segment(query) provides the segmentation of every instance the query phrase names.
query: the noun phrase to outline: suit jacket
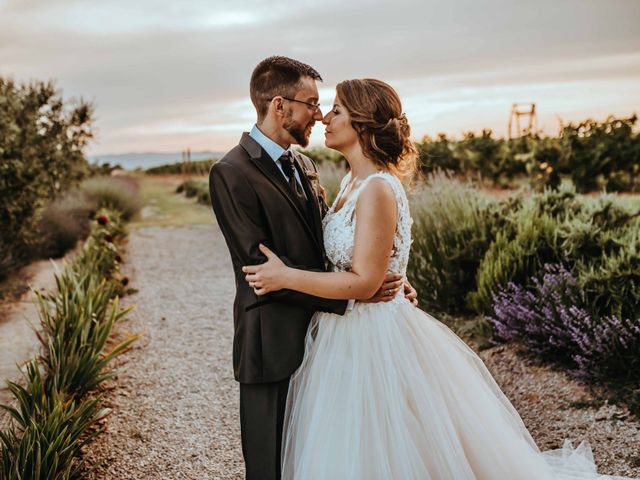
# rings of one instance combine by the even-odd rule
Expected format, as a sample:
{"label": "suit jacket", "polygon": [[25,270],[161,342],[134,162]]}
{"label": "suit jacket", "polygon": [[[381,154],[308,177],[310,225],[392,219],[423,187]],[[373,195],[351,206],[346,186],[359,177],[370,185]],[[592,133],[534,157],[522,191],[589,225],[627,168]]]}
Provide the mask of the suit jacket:
{"label": "suit jacket", "polygon": [[341,314],[345,312],[348,301],[325,299],[289,290],[283,290],[258,297],[246,281],[242,266],[264,263],[266,259],[257,246],[263,242],[288,265],[313,270],[325,271],[325,261],[320,206],[301,165],[316,171],[313,161],[295,151],[294,158],[306,196],[314,201],[309,213],[306,206],[295,196],[278,166],[248,133],[243,133],[240,143],[210,168],[209,183],[212,206],[230,253],[236,280],[236,295],[234,305],[233,367],[236,380],[242,383],[270,383],[288,378],[299,366],[303,357],[305,336],[312,314],[317,310]]}

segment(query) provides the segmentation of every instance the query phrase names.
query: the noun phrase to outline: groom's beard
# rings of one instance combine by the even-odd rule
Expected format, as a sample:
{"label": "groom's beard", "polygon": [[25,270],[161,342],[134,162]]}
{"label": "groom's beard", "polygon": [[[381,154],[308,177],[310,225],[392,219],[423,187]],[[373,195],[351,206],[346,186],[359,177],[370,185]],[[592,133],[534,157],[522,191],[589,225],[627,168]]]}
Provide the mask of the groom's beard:
{"label": "groom's beard", "polygon": [[309,139],[306,135],[305,132],[307,128],[311,127],[311,122],[302,128],[294,123],[291,119],[286,119],[283,125],[284,129],[291,134],[291,135],[301,147],[305,147],[309,144]]}

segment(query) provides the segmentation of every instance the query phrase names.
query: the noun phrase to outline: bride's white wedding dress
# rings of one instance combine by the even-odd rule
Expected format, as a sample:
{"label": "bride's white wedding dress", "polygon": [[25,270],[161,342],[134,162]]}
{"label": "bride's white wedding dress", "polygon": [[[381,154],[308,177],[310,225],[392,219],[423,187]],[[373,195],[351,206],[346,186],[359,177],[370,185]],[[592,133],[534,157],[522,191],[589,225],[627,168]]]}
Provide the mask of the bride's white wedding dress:
{"label": "bride's white wedding dress", "polygon": [[[589,446],[583,443],[575,450],[567,443],[563,449],[541,453],[514,408],[502,392],[478,356],[446,326],[414,306],[400,292],[391,302],[374,304],[358,303],[344,316],[317,312],[307,333],[304,361],[291,379],[283,439],[283,480],[464,480],[468,479],[493,480],[607,479],[597,474]],[[406,273],[411,240],[411,221],[407,199],[401,183],[391,174],[377,173],[364,180],[337,213],[334,205],[323,220],[326,251],[334,271],[345,271],[351,268],[356,220],[353,216],[359,193],[371,179],[379,177],[387,180],[395,190],[397,205],[397,228],[389,271]],[[339,197],[348,181],[348,174],[342,182]]]}

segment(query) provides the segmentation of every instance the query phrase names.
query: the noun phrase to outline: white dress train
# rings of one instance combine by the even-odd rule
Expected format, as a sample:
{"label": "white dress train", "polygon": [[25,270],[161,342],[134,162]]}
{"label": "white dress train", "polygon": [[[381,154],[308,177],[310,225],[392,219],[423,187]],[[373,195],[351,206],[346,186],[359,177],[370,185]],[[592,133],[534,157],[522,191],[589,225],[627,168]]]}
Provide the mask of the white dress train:
{"label": "white dress train", "polygon": [[[358,303],[344,316],[318,312],[313,318],[307,334],[304,361],[291,379],[283,437],[283,480],[472,480],[577,480],[619,478],[598,475],[589,446],[585,442],[574,450],[568,443],[560,450],[540,452],[515,409],[500,389],[479,357],[445,325],[412,305],[400,294],[390,302],[373,304]],[[401,183],[392,175],[380,172],[370,176],[356,189],[338,212],[332,207],[323,221],[325,247],[334,271],[347,271],[351,266],[355,225],[354,211],[359,192],[372,179],[378,177],[388,180],[397,196],[398,224],[389,271],[406,273],[411,239],[411,221],[407,199]],[[346,176],[341,188],[341,194],[347,181]]]}

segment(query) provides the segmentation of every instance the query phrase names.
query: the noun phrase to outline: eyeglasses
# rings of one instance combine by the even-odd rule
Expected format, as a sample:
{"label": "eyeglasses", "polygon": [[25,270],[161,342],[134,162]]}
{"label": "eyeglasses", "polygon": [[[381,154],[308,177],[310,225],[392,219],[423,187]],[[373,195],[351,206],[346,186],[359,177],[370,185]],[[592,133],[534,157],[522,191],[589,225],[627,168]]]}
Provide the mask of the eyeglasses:
{"label": "eyeglasses", "polygon": [[[310,108],[315,112],[316,110],[320,110],[321,105],[318,103],[316,104],[303,101],[286,97],[280,97],[282,98],[289,101],[301,103],[306,105]],[[273,100],[274,96],[270,101]]]}

